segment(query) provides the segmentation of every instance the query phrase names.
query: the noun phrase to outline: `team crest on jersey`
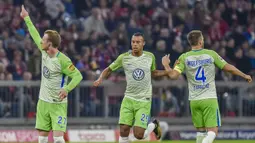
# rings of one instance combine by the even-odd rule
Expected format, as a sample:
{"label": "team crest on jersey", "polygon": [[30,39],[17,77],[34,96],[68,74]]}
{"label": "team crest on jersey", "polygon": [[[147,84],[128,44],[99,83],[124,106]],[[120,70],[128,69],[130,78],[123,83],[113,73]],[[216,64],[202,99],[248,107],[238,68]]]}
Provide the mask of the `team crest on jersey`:
{"label": "team crest on jersey", "polygon": [[133,78],[138,81],[142,80],[144,78],[145,74],[143,70],[138,68],[134,70],[133,73]]}
{"label": "team crest on jersey", "polygon": [[49,69],[45,66],[43,68],[43,75],[45,78],[49,78],[50,77],[50,73]]}

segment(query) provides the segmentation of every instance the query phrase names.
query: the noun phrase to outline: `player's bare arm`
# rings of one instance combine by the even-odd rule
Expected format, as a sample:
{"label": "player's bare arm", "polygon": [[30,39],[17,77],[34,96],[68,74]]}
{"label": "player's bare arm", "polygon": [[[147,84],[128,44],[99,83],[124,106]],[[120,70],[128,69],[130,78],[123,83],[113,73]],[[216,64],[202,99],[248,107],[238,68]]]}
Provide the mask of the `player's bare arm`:
{"label": "player's bare arm", "polygon": [[48,46],[50,46],[45,44],[49,44],[45,42],[45,38],[46,38],[45,36],[43,41],[41,37],[40,36],[40,35],[32,22],[29,16],[29,14],[25,8],[24,5],[22,5],[21,10],[20,16],[24,19],[25,23],[27,26],[29,32],[32,38],[39,49],[41,51],[42,51],[44,47]]}
{"label": "player's bare arm", "polygon": [[94,81],[93,85],[97,87],[98,86],[102,83],[103,79],[107,78],[112,72],[112,71],[108,66],[107,69],[106,67],[100,75],[99,78],[95,81]]}
{"label": "player's bare arm", "polygon": [[[169,65],[171,61],[170,60],[170,55],[168,54],[169,55],[165,55],[162,59],[162,63],[164,67],[167,72],[169,78],[172,79],[178,79],[180,75],[180,72],[177,71],[172,69]],[[175,66],[178,62],[178,59],[175,63]]]}
{"label": "player's bare arm", "polygon": [[239,76],[243,78],[249,82],[252,82],[252,80],[251,76],[246,74],[242,72],[234,66],[230,64],[226,64],[223,68],[223,70],[232,74],[235,75]]}
{"label": "player's bare arm", "polygon": [[168,71],[164,70],[155,70],[153,71],[152,72],[152,76],[153,78],[158,77],[167,76],[168,75]]}

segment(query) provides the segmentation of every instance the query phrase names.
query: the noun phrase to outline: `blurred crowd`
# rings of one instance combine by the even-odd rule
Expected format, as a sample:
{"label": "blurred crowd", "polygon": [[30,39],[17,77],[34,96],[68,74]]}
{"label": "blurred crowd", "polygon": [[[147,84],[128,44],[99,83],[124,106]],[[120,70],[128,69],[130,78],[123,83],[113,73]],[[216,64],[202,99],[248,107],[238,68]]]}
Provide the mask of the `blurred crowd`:
{"label": "blurred crowd", "polygon": [[[215,50],[225,59],[230,63],[234,64],[245,73],[253,73],[255,68],[255,36],[254,32],[255,16],[255,0],[157,0],[53,0],[0,0],[0,80],[7,80],[11,75],[13,80],[23,80],[23,76],[25,72],[31,72],[33,81],[40,79],[40,54],[34,43],[31,39],[23,20],[19,17],[20,9],[20,5],[24,4],[30,15],[41,36],[46,29],[53,29],[59,31],[62,37],[62,43],[60,50],[67,54],[72,59],[76,66],[83,74],[85,80],[92,80],[120,54],[130,49],[130,38],[134,32],[142,32],[145,36],[146,43],[145,50],[155,53],[158,68],[162,70],[161,59],[163,55],[170,53],[172,63],[184,52],[191,50],[185,37],[190,30],[197,29],[202,30],[205,38],[205,48]],[[229,75],[219,71],[216,78],[218,80],[239,80]],[[121,76],[124,74],[117,74]]]}
{"label": "blurred crowd", "polygon": [[[194,29],[198,29],[202,31],[205,39],[205,48],[214,50],[228,62],[235,65],[239,69],[248,74],[254,74],[255,68],[255,0],[0,0],[0,80],[40,80],[41,76],[41,59],[39,51],[28,33],[26,25],[20,17],[21,4],[24,4],[29,13],[32,20],[41,35],[48,29],[52,29],[56,30],[60,33],[62,40],[60,50],[70,57],[77,67],[82,73],[85,80],[94,80],[103,69],[116,59],[118,55],[130,49],[130,39],[133,33],[140,32],[144,34],[146,42],[145,49],[146,50],[154,53],[158,69],[163,69],[161,62],[161,57],[169,53],[171,54],[171,65],[182,53],[190,50],[186,37],[187,33]],[[172,95],[178,94],[169,89],[159,92],[164,96],[163,100],[165,106],[171,104],[177,114],[181,112],[181,102]],[[216,80],[222,80],[227,81],[240,79],[224,72],[217,70]],[[86,109],[92,109],[96,111],[96,105],[100,106],[100,100],[92,94],[88,101],[93,101],[87,104],[83,107],[94,104]],[[112,79],[124,79],[122,71],[113,74]],[[14,89],[10,88],[3,91],[10,93]],[[5,111],[6,109],[0,107],[0,111]],[[163,107],[160,108],[163,110],[170,110]],[[185,80],[184,76],[179,80]],[[34,103],[28,107],[34,107]],[[13,93],[13,98],[17,97]],[[84,112],[93,111],[88,110]]]}

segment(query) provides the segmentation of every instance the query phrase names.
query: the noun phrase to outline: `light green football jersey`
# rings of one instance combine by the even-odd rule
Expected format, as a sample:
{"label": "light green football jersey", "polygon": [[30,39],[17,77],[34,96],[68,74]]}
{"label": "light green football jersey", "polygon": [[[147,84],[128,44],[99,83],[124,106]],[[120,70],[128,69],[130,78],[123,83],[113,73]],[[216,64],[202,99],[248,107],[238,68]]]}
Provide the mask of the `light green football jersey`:
{"label": "light green football jersey", "polygon": [[216,66],[221,69],[227,64],[225,60],[222,58],[214,51],[212,50],[202,49],[200,50],[193,50],[183,54],[179,57],[178,61],[174,69],[181,73],[185,72],[187,77],[189,90],[189,100],[196,100],[212,98],[217,98],[215,83],[215,66]]}
{"label": "light green football jersey", "polygon": [[152,93],[151,72],[155,70],[156,69],[155,62],[155,57],[152,53],[144,51],[142,55],[140,57],[136,57],[132,55],[132,52],[127,52],[123,54],[122,54],[108,67],[113,71],[114,71],[120,68],[123,68],[126,76],[127,85],[125,93],[125,97],[126,97],[139,101],[151,101]]}
{"label": "light green football jersey", "polygon": [[[59,94],[61,88],[62,88],[66,91],[69,92],[79,84],[82,79],[82,76],[78,69],[74,66],[69,58],[59,51],[54,57],[50,57],[41,47],[41,40],[42,40],[40,36],[29,17],[25,17],[25,21],[28,28],[29,32],[42,54],[42,69],[41,82],[39,98],[40,99],[47,102],[54,103],[65,103],[67,102],[67,98],[63,99],[65,100],[60,101]],[[67,84],[68,77],[72,78],[72,80]]]}

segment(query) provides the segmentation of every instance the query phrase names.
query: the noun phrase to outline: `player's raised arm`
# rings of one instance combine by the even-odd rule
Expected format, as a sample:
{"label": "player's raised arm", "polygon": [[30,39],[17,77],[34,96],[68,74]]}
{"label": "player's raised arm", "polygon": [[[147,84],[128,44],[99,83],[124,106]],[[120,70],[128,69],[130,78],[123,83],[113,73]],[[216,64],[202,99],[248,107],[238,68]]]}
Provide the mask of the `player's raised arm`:
{"label": "player's raised arm", "polygon": [[170,79],[178,79],[182,72],[183,72],[184,68],[184,63],[179,62],[182,61],[182,56],[176,61],[174,65],[174,69],[173,69],[169,66],[170,62],[169,55],[167,55],[162,58],[162,63],[166,71],[168,71],[168,75]]}
{"label": "player's raised arm", "polygon": [[253,81],[252,80],[251,76],[250,76],[246,74],[245,74],[234,66],[230,64],[229,64],[220,56],[214,51],[212,51],[212,55],[214,59],[214,62],[216,66],[224,71],[231,73],[231,74],[239,76],[245,79],[249,82]]}
{"label": "player's raised arm", "polygon": [[20,15],[24,20],[28,28],[28,30],[33,39],[37,46],[40,50],[41,51],[42,51],[41,44],[41,38],[37,30],[33,24],[30,18],[28,13],[24,7],[24,5],[22,5],[22,6],[21,10],[22,8]]}
{"label": "player's raised arm", "polygon": [[121,54],[114,62],[110,64],[110,66],[104,69],[102,73],[101,73],[99,77],[93,84],[94,86],[98,86],[102,83],[103,79],[107,78],[112,72],[117,70],[118,69],[122,67],[122,59],[124,55],[125,54]]}

